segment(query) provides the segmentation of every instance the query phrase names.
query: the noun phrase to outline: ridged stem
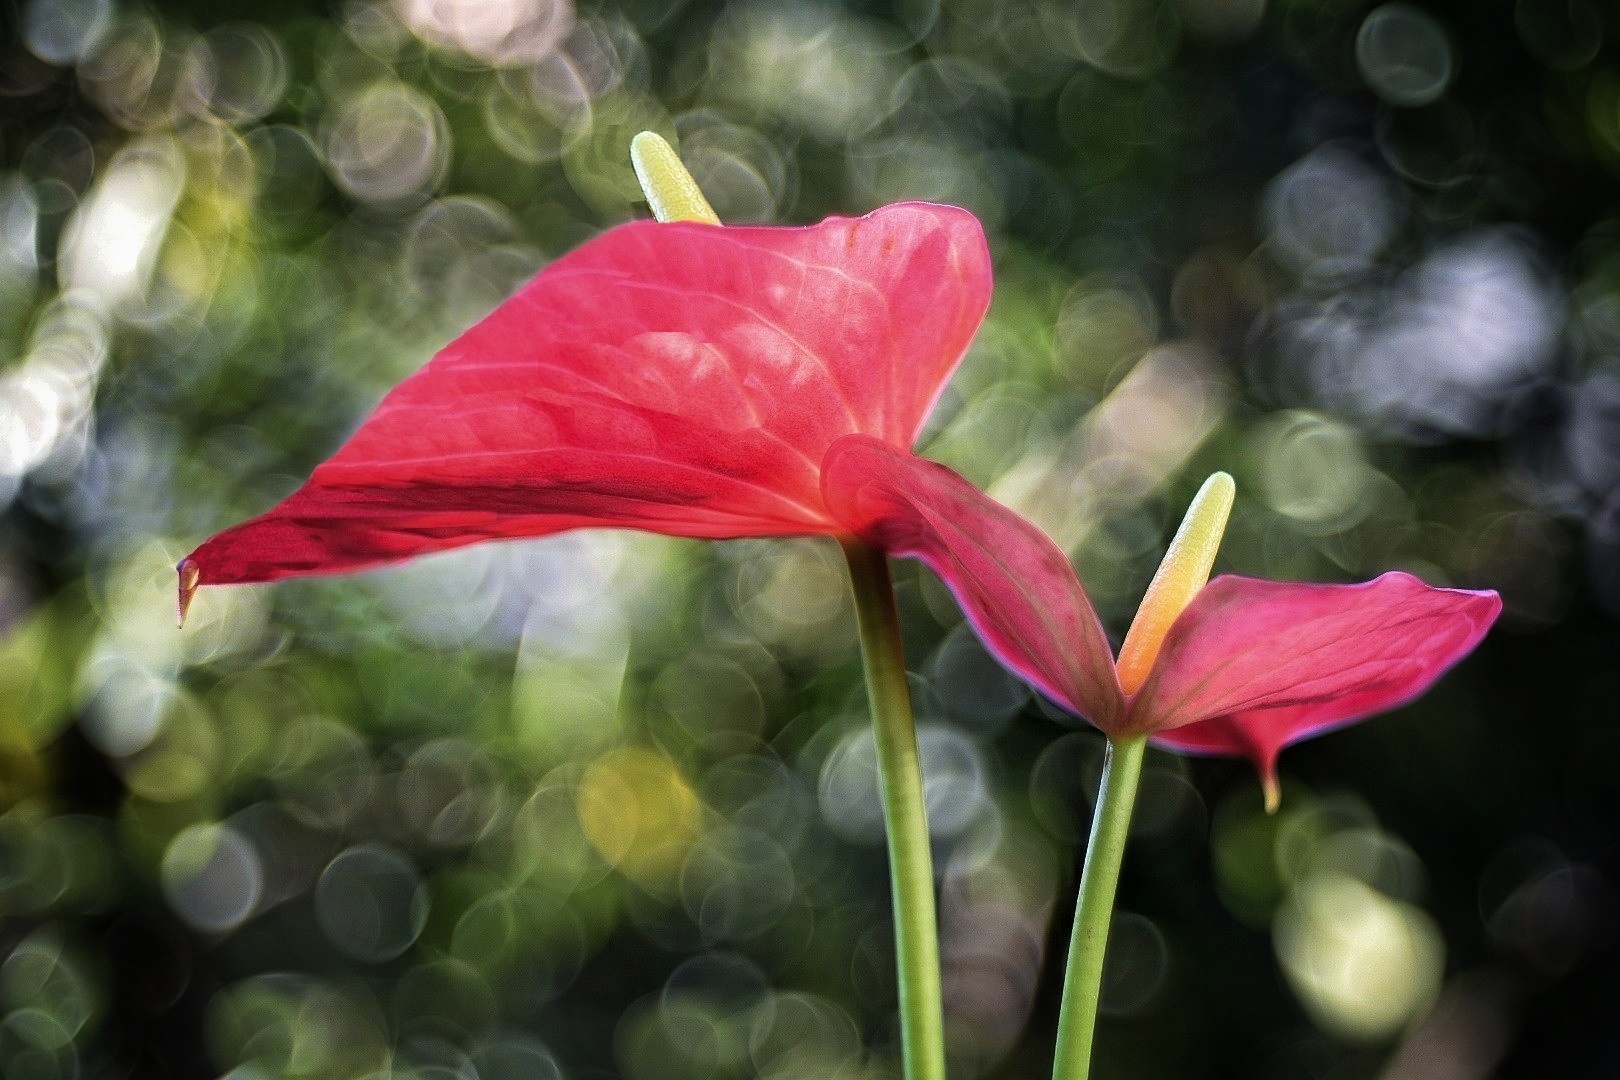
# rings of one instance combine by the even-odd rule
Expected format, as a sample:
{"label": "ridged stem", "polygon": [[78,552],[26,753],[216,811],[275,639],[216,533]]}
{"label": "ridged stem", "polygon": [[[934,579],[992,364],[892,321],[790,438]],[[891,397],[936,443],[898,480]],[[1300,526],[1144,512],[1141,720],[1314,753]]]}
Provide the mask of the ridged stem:
{"label": "ridged stem", "polygon": [[1119,876],[1146,747],[1145,736],[1109,741],[1085,860],[1067,963],[1054,1062],[1053,1080],[1085,1080],[1089,1077],[1107,942]]}
{"label": "ridged stem", "polygon": [[919,755],[893,590],[885,553],[862,542],[848,539],[843,543],[855,599],[873,725],[890,864],[895,927],[901,1027],[905,1080],[945,1080],[940,968],[932,861]]}

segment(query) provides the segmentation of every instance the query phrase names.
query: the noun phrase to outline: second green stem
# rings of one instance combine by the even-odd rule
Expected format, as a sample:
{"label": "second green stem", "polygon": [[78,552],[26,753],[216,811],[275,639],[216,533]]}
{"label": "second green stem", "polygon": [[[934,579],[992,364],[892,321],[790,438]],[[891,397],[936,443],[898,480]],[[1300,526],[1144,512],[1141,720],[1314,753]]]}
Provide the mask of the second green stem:
{"label": "second green stem", "polygon": [[1054,1080],[1085,1080],[1089,1078],[1105,955],[1120,871],[1146,747],[1146,737],[1109,741],[1084,864],[1060,1010],[1053,1074]]}
{"label": "second green stem", "polygon": [[901,1028],[906,1080],[945,1080],[940,968],[932,861],[920,761],[893,590],[884,552],[852,539],[843,543],[855,599],[876,745],[876,753],[890,861],[895,925]]}

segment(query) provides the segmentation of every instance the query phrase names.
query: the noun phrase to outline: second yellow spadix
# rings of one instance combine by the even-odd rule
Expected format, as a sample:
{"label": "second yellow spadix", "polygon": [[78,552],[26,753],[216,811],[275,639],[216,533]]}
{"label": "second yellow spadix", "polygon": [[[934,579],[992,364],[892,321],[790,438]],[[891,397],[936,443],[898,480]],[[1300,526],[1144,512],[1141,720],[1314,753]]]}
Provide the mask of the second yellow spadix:
{"label": "second yellow spadix", "polygon": [[1147,678],[1168,630],[1208,580],[1235,498],[1235,482],[1229,474],[1219,471],[1208,478],[1192,502],[1147,591],[1120,650],[1117,665],[1121,687],[1128,695],[1136,692]]}

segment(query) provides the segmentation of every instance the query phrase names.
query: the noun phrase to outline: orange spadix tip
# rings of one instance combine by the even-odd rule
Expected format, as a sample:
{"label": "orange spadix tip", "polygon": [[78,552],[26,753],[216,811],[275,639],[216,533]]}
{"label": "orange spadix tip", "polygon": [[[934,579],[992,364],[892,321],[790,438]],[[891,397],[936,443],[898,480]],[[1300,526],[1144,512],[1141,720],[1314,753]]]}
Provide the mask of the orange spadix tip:
{"label": "orange spadix tip", "polygon": [[1146,680],[1168,630],[1208,580],[1235,498],[1235,482],[1228,473],[1218,472],[1209,477],[1194,498],[1147,591],[1122,646],[1117,663],[1121,686],[1128,695],[1136,692]]}
{"label": "orange spadix tip", "polygon": [[1280,807],[1281,797],[1280,783],[1274,770],[1267,770],[1262,778],[1265,811],[1269,815],[1275,815]]}
{"label": "orange spadix tip", "polygon": [[200,584],[200,569],[195,562],[188,558],[181,561],[177,567],[178,581],[178,624],[182,629],[193,598]]}

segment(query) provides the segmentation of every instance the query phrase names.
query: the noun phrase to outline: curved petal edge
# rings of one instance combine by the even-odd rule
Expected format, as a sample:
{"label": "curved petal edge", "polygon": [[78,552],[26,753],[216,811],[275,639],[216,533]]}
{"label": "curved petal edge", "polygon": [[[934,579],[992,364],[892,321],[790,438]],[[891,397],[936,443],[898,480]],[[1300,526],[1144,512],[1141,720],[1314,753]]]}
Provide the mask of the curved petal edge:
{"label": "curved petal edge", "polygon": [[725,227],[694,223],[636,222],[617,227],[564,255],[387,395],[349,441],[294,494],[266,514],[217,535],[191,554],[188,566],[202,585],[345,572],[483,540],[540,535],[581,526],[625,527],[702,538],[815,534],[839,530],[821,502],[819,467],[832,442],[856,431],[908,447],[981,323],[991,295],[990,260],[982,228],[970,212],[911,202],[805,227]]}
{"label": "curved petal edge", "polygon": [[1110,646],[1097,615],[1063,552],[1033,524],[987,496],[952,470],[864,436],[849,436],[832,446],[823,469],[823,494],[828,507],[849,531],[893,555],[920,558],[951,588],[982,641],[1006,666],[1063,706],[1113,734],[1124,714],[1124,697],[1116,678]]}
{"label": "curved petal edge", "polygon": [[1501,598],[1494,592],[1430,587],[1409,574],[1394,572],[1358,585],[1309,585],[1226,576],[1210,582],[1171,629],[1149,680],[1131,703],[1127,728],[1180,751],[1248,756],[1274,785],[1276,757],[1284,746],[1400,706],[1420,695],[1478,645],[1501,611]]}

